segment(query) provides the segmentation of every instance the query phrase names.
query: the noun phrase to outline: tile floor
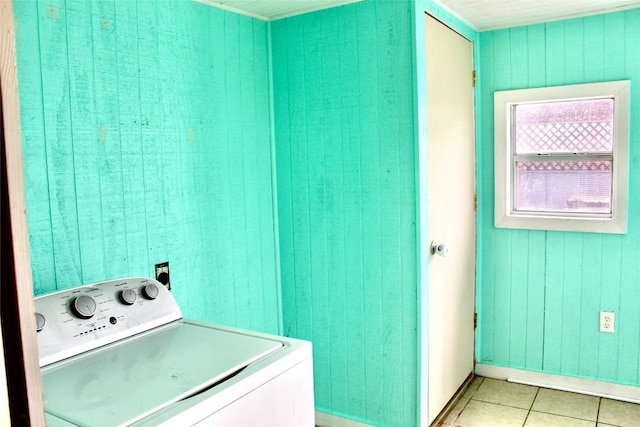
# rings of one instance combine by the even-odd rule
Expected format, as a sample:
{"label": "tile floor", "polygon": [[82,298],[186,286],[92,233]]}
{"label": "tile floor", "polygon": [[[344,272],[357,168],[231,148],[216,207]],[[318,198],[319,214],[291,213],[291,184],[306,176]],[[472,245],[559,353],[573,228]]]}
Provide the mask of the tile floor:
{"label": "tile floor", "polygon": [[602,398],[506,382],[487,378],[476,377],[471,385],[441,426],[470,427],[610,427],[640,427],[640,405]]}

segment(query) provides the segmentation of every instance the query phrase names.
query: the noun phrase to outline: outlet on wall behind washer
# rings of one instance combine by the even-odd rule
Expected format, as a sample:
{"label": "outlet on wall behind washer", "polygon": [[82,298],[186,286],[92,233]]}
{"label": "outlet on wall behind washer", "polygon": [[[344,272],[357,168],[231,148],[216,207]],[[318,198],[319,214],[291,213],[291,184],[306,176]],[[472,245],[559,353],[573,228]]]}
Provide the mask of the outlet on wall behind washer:
{"label": "outlet on wall behind washer", "polygon": [[169,261],[161,263],[155,265],[155,273],[156,279],[161,283],[169,290],[171,290],[170,276],[169,271]]}

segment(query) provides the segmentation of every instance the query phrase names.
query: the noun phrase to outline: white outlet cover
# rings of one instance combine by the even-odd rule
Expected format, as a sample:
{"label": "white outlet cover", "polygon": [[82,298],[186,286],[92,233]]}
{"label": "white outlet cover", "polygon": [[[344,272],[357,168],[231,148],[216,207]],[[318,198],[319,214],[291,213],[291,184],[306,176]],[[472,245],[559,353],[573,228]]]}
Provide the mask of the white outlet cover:
{"label": "white outlet cover", "polygon": [[606,312],[602,311],[600,314],[600,332],[611,333],[615,333],[615,316],[614,312]]}

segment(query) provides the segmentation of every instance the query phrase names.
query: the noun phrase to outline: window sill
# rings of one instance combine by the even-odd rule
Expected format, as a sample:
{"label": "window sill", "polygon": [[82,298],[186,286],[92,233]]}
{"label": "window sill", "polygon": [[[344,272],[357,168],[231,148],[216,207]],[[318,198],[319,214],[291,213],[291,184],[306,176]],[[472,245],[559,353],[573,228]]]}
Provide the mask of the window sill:
{"label": "window sill", "polygon": [[496,215],[495,222],[495,228],[502,228],[536,230],[579,232],[604,233],[611,234],[627,234],[627,221],[626,217],[603,218],[564,216],[547,216],[543,217],[534,215],[515,214]]}

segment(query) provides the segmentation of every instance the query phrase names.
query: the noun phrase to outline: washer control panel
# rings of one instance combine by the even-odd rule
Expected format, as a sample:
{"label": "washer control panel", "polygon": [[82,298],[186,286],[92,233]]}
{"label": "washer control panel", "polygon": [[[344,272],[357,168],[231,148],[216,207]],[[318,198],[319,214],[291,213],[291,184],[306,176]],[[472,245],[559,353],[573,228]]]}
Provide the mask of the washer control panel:
{"label": "washer control panel", "polygon": [[107,281],[60,291],[35,297],[35,318],[41,367],[146,331],[182,318],[182,314],[175,300],[168,290],[159,282],[148,278],[135,277]]}

